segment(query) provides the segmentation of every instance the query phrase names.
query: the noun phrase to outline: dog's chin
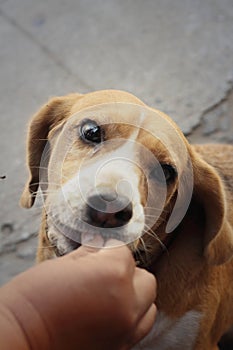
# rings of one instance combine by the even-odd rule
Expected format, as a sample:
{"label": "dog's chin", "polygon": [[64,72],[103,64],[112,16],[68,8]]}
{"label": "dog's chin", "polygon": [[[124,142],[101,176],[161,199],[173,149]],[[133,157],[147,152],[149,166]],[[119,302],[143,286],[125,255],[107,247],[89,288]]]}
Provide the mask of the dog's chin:
{"label": "dog's chin", "polygon": [[88,224],[85,228],[85,224],[80,227],[78,225],[74,228],[68,225],[58,221],[56,221],[56,225],[53,225],[48,231],[48,238],[50,242],[54,247],[54,249],[56,256],[61,256],[65,255],[70,252],[79,248],[83,245],[86,246],[92,246],[98,248],[104,247],[108,240],[113,239],[119,241],[119,245],[124,244],[126,244],[130,249],[133,253],[137,249],[138,239],[136,239],[133,241],[127,241],[127,235],[122,227],[118,228],[110,228],[96,227]]}
{"label": "dog's chin", "polygon": [[[57,232],[57,236],[56,239],[49,239],[53,246],[54,257],[61,257],[73,251],[78,249],[82,246],[90,246],[94,247],[94,245],[90,243],[84,244],[81,242],[77,242],[65,236],[64,233]],[[126,244],[130,250],[137,266],[143,268],[147,269],[150,264],[152,259],[151,254],[147,250],[144,244],[142,246],[140,243],[140,239],[136,239],[135,241]],[[111,238],[102,237],[102,244],[99,246],[95,245],[96,249],[104,246],[106,241]],[[68,231],[71,232],[71,228],[68,228]],[[113,237],[113,239],[117,239],[117,237]]]}

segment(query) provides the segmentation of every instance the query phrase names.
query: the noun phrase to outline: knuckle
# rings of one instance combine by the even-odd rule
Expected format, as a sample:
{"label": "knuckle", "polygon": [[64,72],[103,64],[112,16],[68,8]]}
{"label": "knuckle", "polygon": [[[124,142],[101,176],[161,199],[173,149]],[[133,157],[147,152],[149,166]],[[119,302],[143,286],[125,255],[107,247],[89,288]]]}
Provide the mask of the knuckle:
{"label": "knuckle", "polygon": [[137,317],[136,312],[135,312],[130,308],[129,308],[124,305],[122,305],[122,308],[118,308],[118,315],[117,315],[122,332],[128,333],[132,331],[132,330],[136,325],[137,321]]}
{"label": "knuckle", "polygon": [[156,292],[157,288],[157,283],[156,279],[154,275],[150,273],[148,273],[148,276],[149,282]]}
{"label": "knuckle", "polygon": [[140,271],[142,275],[142,276],[147,282],[150,287],[154,287],[153,288],[156,292],[157,286],[157,282],[155,276],[151,273],[143,269],[139,269],[142,271]]}
{"label": "knuckle", "polygon": [[124,282],[128,281],[129,277],[129,272],[128,267],[124,264],[120,264],[122,265],[119,265],[116,272],[116,275],[118,282],[126,283]]}

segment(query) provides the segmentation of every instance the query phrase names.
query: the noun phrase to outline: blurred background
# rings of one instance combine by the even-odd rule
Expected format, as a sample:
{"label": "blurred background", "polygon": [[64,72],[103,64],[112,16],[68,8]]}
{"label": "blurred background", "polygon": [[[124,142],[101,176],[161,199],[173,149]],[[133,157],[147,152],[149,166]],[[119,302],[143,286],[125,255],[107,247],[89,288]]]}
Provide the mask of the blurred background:
{"label": "blurred background", "polygon": [[192,142],[233,142],[233,0],[49,0],[0,0],[0,204],[0,285],[16,274],[34,264],[40,209],[36,208],[29,210],[21,209],[18,203],[27,175],[25,163],[25,150],[26,128],[28,121],[32,115],[49,97],[75,92],[85,92],[109,88],[126,90],[136,95],[147,103],[169,114],[177,123]]}

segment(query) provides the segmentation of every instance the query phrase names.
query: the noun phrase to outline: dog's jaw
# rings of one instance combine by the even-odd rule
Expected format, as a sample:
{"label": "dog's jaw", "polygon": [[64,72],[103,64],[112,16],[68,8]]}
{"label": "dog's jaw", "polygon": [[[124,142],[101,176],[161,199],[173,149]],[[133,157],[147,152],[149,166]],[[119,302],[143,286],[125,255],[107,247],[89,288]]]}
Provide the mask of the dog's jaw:
{"label": "dog's jaw", "polygon": [[143,234],[144,226],[144,211],[142,205],[140,204],[134,206],[134,214],[127,225],[115,228],[97,227],[80,219],[77,219],[77,216],[84,212],[83,206],[79,207],[77,206],[78,200],[74,202],[76,203],[75,208],[71,207],[64,201],[59,200],[59,205],[53,205],[51,209],[48,212],[47,219],[48,227],[47,236],[52,245],[55,245],[59,255],[63,255],[71,251],[77,247],[82,243],[82,237],[83,233],[88,233],[91,237],[100,234],[105,241],[110,238],[114,238],[122,241],[128,244],[138,239]]}
{"label": "dog's jaw", "polygon": [[51,225],[46,233],[50,243],[54,248],[54,255],[50,257],[53,258],[65,255],[70,252],[76,249],[81,245],[71,240]]}

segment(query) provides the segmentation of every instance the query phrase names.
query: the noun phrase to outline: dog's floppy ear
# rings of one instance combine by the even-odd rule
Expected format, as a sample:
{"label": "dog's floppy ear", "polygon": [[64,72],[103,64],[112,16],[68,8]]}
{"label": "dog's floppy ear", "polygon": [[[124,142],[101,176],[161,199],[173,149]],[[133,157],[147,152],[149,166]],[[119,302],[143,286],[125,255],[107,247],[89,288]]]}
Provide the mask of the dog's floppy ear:
{"label": "dog's floppy ear", "polygon": [[33,117],[30,123],[28,132],[27,149],[27,163],[30,173],[28,182],[26,184],[20,200],[20,205],[25,208],[30,208],[34,204],[36,193],[38,189],[39,184],[39,180],[40,164],[42,155],[48,140],[48,135],[50,131],[54,127],[60,122],[67,117],[75,101],[79,99],[83,95],[77,94],[72,94],[62,97],[55,97],[49,100]]}
{"label": "dog's floppy ear", "polygon": [[218,265],[223,264],[233,257],[233,230],[228,221],[227,220],[227,205],[222,182],[214,168],[209,165],[197,155],[193,152],[192,159],[193,157],[194,183],[194,195],[204,208],[205,225],[204,234],[204,255],[209,264]]}

